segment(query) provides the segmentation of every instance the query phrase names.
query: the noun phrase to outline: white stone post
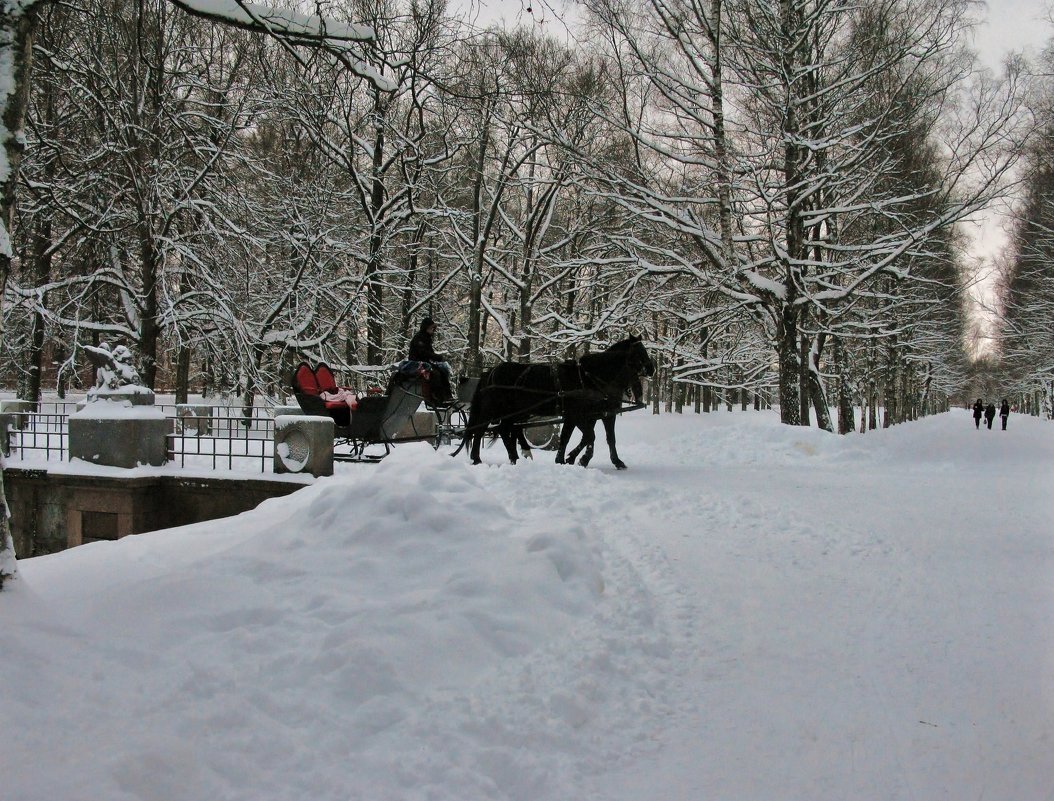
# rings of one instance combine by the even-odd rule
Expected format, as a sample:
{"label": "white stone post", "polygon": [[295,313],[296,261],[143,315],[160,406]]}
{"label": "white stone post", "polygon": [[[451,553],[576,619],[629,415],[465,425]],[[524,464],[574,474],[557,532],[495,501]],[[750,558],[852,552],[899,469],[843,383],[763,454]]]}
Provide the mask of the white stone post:
{"label": "white stone post", "polygon": [[274,473],[309,473],[315,476],[328,476],[333,474],[334,436],[335,424],[332,418],[302,415],[280,415],[275,418],[274,461]]}

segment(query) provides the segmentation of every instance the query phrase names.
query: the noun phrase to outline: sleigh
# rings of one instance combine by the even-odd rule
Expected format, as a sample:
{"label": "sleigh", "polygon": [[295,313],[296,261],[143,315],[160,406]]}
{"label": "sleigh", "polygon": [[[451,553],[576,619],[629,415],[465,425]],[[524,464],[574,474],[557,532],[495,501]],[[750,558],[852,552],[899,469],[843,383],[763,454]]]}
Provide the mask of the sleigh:
{"label": "sleigh", "polygon": [[[405,442],[437,441],[436,427],[431,417],[426,425],[418,420],[417,410],[431,395],[420,376],[394,373],[385,392],[359,395],[349,388],[339,386],[331,369],[325,363],[313,368],[304,361],[294,371],[291,382],[293,393],[301,409],[307,415],[330,417],[335,423],[334,459],[338,461],[369,462],[378,461],[389,453],[392,445]],[[383,446],[384,453],[366,453],[368,447]]]}

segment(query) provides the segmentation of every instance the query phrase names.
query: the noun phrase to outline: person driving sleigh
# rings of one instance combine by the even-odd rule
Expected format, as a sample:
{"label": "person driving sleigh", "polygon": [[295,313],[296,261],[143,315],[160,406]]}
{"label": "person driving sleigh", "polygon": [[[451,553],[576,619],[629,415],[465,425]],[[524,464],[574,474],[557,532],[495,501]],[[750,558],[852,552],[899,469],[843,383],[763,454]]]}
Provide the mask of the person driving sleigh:
{"label": "person driving sleigh", "polygon": [[434,348],[434,336],[436,329],[436,324],[431,317],[425,317],[421,323],[419,329],[409,342],[408,360],[428,364],[433,368],[432,373],[435,377],[432,383],[433,402],[445,402],[452,397],[450,382],[451,369],[446,360],[445,354],[437,353]]}

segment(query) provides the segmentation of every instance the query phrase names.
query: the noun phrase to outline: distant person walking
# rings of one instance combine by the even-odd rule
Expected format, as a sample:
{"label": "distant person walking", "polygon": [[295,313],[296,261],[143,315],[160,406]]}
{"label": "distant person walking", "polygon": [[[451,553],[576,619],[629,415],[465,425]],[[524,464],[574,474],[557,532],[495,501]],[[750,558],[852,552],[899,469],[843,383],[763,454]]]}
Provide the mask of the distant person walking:
{"label": "distant person walking", "polygon": [[999,412],[1002,430],[1006,431],[1007,425],[1007,421],[1010,411],[1010,407],[1007,400],[1003,399]]}
{"label": "distant person walking", "polygon": [[984,405],[982,399],[978,398],[973,405],[973,415],[975,422],[975,428],[979,429],[980,423],[984,410]]}
{"label": "distant person walking", "polygon": [[984,414],[988,430],[991,430],[996,413],[996,408],[994,403],[989,403],[985,408]]}

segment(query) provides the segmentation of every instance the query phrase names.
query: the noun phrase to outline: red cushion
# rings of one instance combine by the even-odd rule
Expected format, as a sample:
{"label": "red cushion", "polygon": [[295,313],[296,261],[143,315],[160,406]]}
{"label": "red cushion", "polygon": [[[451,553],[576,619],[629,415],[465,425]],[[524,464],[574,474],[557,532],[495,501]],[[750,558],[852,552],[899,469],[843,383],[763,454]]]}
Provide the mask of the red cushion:
{"label": "red cushion", "polygon": [[293,381],[296,390],[305,394],[318,395],[320,390],[314,371],[305,362],[299,365],[294,374]]}
{"label": "red cushion", "polygon": [[314,374],[316,379],[319,392],[334,392],[338,389],[332,370],[325,364],[321,364],[315,369]]}

